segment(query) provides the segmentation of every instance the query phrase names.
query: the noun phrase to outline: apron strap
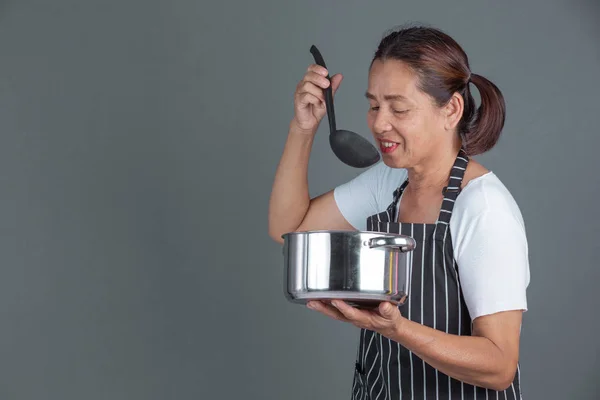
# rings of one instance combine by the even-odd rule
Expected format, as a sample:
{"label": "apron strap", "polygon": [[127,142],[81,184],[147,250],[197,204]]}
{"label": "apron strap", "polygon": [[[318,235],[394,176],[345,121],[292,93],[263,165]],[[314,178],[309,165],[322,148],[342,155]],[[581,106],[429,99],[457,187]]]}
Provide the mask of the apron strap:
{"label": "apron strap", "polygon": [[395,222],[398,218],[397,213],[397,206],[399,201],[402,194],[409,182],[408,178],[407,178],[400,187],[397,188],[393,193],[393,199],[392,203],[388,206],[387,210],[390,216],[391,216],[390,220],[391,222]]}
{"label": "apron strap", "polygon": [[467,166],[469,162],[469,158],[465,151],[461,148],[458,154],[454,164],[451,170],[448,185],[443,190],[444,197],[436,225],[436,239],[443,239],[449,226],[450,220],[454,206],[456,200],[461,191],[461,186]]}

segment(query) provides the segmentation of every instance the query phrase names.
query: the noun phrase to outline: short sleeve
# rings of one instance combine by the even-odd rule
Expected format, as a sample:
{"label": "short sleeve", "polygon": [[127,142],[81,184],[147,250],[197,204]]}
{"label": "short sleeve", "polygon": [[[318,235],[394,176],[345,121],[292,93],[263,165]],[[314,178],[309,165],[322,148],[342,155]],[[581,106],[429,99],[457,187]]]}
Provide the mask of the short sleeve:
{"label": "short sleeve", "polygon": [[482,316],[504,311],[515,310],[527,311],[527,303],[526,290],[529,284],[530,277],[527,240],[524,226],[518,216],[509,210],[502,208],[498,209],[487,209],[471,219],[462,227],[457,238],[456,259],[464,298],[472,319]]}
{"label": "short sleeve", "polygon": [[347,221],[357,230],[366,230],[366,220],[369,216],[379,212],[378,208],[381,177],[384,165],[380,163],[361,173],[351,180],[334,188],[334,197],[337,205],[340,211]]}

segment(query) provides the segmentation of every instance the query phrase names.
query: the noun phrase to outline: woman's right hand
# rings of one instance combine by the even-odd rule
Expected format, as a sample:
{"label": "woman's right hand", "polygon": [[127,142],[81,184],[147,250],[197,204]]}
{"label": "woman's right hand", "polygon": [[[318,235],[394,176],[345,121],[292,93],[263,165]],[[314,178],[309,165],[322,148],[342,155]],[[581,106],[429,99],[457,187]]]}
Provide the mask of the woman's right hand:
{"label": "woman's right hand", "polygon": [[320,122],[327,112],[325,102],[324,89],[331,84],[334,96],[343,78],[341,74],[336,74],[331,77],[331,82],[327,79],[328,70],[316,64],[311,64],[303,78],[298,84],[294,96],[294,105],[295,113],[293,121],[297,128],[304,133],[314,134],[316,131]]}

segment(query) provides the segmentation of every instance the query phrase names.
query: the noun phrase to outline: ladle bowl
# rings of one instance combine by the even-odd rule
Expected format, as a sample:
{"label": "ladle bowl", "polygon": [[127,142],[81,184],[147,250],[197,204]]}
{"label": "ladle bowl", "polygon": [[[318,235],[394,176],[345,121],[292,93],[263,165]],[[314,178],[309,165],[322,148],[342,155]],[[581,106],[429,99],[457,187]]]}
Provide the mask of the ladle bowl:
{"label": "ladle bowl", "polygon": [[[333,93],[331,85],[324,89],[325,99],[330,132],[329,137],[330,147],[339,160],[348,165],[355,168],[365,168],[373,165],[380,160],[380,154],[373,144],[364,137],[354,132],[347,130],[338,130],[336,127],[335,113],[333,101]],[[327,68],[323,58],[320,52],[315,45],[311,45],[310,51],[313,56],[316,63],[322,67]],[[328,73],[327,78],[331,83],[331,79]]]}

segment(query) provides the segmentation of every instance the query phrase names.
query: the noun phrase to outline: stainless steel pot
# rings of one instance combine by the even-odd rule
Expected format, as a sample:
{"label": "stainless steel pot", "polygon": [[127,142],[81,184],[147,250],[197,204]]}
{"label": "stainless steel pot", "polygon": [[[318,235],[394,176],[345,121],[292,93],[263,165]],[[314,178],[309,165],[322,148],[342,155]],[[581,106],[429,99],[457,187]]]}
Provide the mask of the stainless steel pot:
{"label": "stainless steel pot", "polygon": [[376,232],[354,231],[321,231],[291,232],[283,235],[284,277],[284,292],[287,299],[294,303],[305,303],[310,300],[323,300],[342,299],[355,307],[364,308],[376,307],[381,301],[388,301],[397,304],[403,304],[408,294],[408,285],[412,264],[412,255],[416,245],[415,240],[408,236]]}

